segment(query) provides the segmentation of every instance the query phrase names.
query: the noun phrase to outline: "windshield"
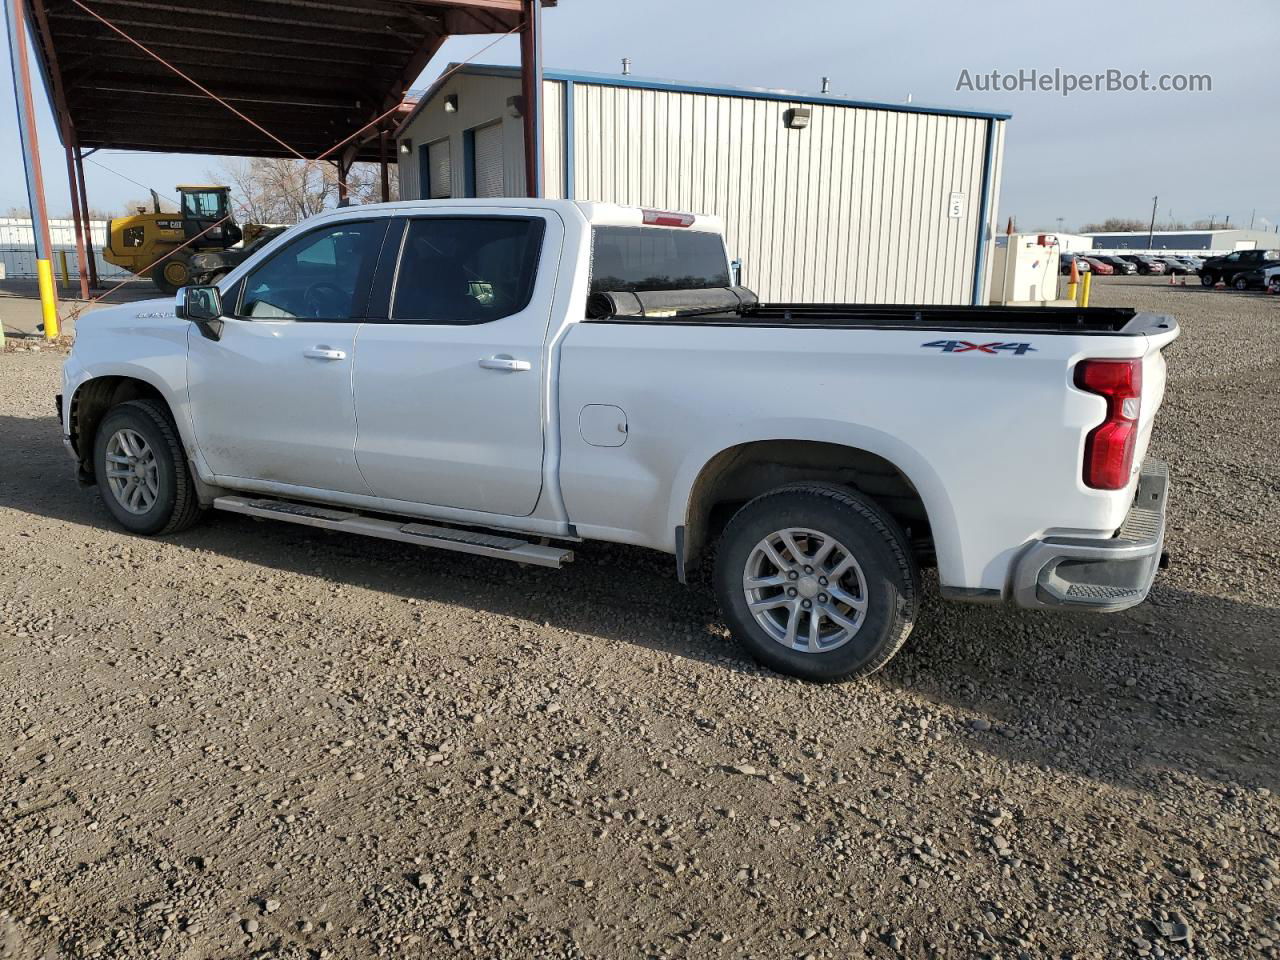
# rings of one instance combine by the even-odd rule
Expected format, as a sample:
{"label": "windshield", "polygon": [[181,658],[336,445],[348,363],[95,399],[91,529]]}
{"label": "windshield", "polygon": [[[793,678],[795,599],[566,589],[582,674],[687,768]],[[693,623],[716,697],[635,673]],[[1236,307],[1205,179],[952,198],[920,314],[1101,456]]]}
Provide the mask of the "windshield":
{"label": "windshield", "polygon": [[594,230],[590,292],[633,292],[716,288],[730,286],[729,267],[722,238],[719,234],[680,228],[599,226]]}
{"label": "windshield", "polygon": [[223,194],[219,191],[189,191],[182,194],[183,212],[187,215],[194,218],[217,218],[223,216],[222,201]]}

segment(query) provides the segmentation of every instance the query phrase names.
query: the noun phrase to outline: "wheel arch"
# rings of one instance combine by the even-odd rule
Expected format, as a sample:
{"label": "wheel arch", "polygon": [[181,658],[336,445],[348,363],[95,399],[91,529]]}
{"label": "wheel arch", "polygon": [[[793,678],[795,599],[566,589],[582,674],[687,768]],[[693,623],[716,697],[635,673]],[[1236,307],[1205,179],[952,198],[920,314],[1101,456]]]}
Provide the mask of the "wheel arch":
{"label": "wheel arch", "polygon": [[677,499],[674,525],[684,527],[676,546],[680,566],[696,564],[739,506],[761,494],[787,484],[801,482],[828,482],[851,488],[874,500],[902,526],[922,560],[928,563],[941,545],[955,545],[955,522],[950,503],[934,471],[903,447],[897,450],[886,449],[893,445],[824,438],[782,438],[744,440],[724,447],[704,458]]}
{"label": "wheel arch", "polygon": [[138,399],[152,399],[164,404],[181,437],[183,432],[177,418],[174,406],[161,388],[147,378],[130,373],[111,373],[93,376],[78,385],[70,398],[68,409],[68,437],[78,460],[80,474],[86,479],[94,476],[93,452],[97,429],[108,411],[119,404]]}

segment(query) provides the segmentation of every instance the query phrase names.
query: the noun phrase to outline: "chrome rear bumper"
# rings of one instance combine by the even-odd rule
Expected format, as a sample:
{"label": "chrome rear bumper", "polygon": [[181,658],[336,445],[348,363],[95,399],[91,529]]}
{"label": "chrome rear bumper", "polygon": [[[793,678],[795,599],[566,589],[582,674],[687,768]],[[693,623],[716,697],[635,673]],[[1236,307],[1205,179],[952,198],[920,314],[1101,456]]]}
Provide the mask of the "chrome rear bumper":
{"label": "chrome rear bumper", "polygon": [[1160,564],[1163,549],[1169,477],[1166,463],[1149,459],[1143,464],[1133,505],[1115,536],[1108,539],[1073,537],[1049,537],[1031,544],[1015,563],[1013,577],[1013,599],[1018,606],[1034,608],[1063,608],[1097,612],[1116,612],[1144,601]]}

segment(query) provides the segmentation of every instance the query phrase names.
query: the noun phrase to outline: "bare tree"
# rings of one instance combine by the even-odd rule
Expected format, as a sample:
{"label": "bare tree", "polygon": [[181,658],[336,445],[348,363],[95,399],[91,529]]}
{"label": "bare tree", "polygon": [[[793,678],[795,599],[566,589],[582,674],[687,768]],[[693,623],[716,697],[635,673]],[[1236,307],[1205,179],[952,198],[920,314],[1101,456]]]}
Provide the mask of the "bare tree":
{"label": "bare tree", "polygon": [[[338,180],[335,166],[326,162],[314,163],[276,158],[226,159],[209,176],[232,187],[232,201],[237,220],[246,223],[288,224],[300,221],[337,204]],[[350,172],[347,181],[351,202],[357,204],[380,200],[380,171],[375,164],[356,164]],[[392,166],[392,198],[398,194],[397,169]]]}

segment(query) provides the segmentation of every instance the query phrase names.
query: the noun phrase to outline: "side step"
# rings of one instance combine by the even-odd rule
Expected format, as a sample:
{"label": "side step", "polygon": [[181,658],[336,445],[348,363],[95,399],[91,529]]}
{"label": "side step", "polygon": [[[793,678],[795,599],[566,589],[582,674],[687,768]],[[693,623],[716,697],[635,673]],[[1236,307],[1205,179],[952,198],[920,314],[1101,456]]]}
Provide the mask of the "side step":
{"label": "side step", "polygon": [[274,499],[256,499],[238,496],[225,496],[214,499],[213,508],[255,517],[273,519],[325,529],[537,565],[558,568],[573,559],[573,551],[564,548],[534,544],[519,539],[416,522],[377,519],[357,513]]}

